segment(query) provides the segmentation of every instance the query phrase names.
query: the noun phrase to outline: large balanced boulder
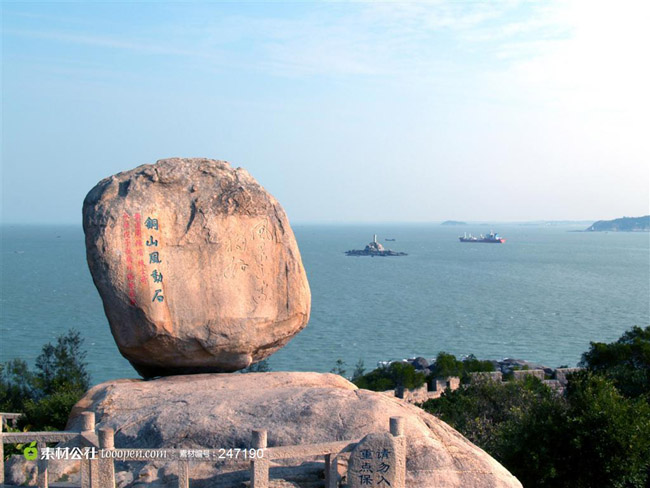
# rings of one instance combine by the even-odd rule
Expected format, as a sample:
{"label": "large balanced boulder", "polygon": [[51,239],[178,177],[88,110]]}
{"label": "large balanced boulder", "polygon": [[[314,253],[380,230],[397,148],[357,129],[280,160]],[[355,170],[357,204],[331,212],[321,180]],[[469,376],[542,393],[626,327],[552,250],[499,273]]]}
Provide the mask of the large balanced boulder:
{"label": "large balanced boulder", "polygon": [[167,159],[112,176],[101,181],[88,193],[83,206],[83,225],[86,238],[87,260],[119,350],[144,377],[175,374],[236,371],[265,358],[284,345],[307,324],[310,310],[310,291],[295,238],[281,205],[243,169],[231,167],[227,162],[204,159]]}
{"label": "large balanced boulder", "polygon": [[[368,434],[388,432],[389,417],[400,416],[405,418],[407,487],[521,488],[521,484],[505,468],[442,421],[418,408],[398,399],[361,389],[337,375],[313,373],[252,373],[248,374],[213,374],[165,377],[149,381],[135,380],[115,380],[95,386],[74,406],[67,429],[78,429],[81,411],[95,411],[99,427],[111,427],[116,431],[115,444],[117,448],[186,448],[191,449],[250,448],[252,429],[268,429],[268,447],[297,445],[359,439]],[[211,487],[239,487],[248,477],[248,463],[226,458],[222,464],[196,463],[192,465],[191,479],[201,478]],[[322,476],[322,466],[315,472],[311,463],[291,475],[287,466],[271,468],[272,475],[307,486]],[[147,469],[155,478],[173,485],[176,466],[152,463]],[[304,460],[297,459],[290,461],[297,466]]]}

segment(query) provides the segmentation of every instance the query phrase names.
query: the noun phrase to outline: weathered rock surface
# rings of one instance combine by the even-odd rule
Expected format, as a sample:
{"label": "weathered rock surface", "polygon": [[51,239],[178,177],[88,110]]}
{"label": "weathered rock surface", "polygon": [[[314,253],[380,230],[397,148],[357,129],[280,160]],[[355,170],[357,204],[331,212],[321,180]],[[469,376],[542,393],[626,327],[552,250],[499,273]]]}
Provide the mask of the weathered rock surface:
{"label": "weathered rock surface", "polygon": [[88,193],[83,206],[83,219],[89,268],[102,299],[112,332],[120,351],[143,377],[173,374],[234,371],[265,358],[284,345],[307,324],[310,310],[310,291],[295,239],[281,205],[242,168],[233,169],[227,162],[204,159],[167,159],[112,176],[101,181]]}
{"label": "weathered rock surface", "polygon": [[[390,416],[406,417],[405,428],[407,439],[406,485],[410,488],[439,487],[521,487],[520,483],[498,463],[443,422],[414,406],[378,393],[358,389],[351,383],[337,375],[313,373],[253,373],[248,374],[213,374],[166,377],[150,381],[132,380],[117,380],[94,386],[74,407],[68,425],[68,429],[78,427],[80,413],[85,410],[95,410],[99,427],[107,426],[116,429],[115,445],[119,448],[246,448],[251,446],[251,430],[263,428],[268,430],[269,447],[358,439],[370,433],[387,432]],[[199,472],[191,474],[192,479],[200,477],[210,486],[241,486],[241,482],[248,478],[247,463],[239,463],[229,460],[220,465],[204,463]],[[276,467],[271,470],[272,476],[309,487],[309,479],[293,479],[290,473],[274,471],[288,467]],[[175,468],[156,465],[162,479]],[[301,460],[293,460],[293,465],[298,465]]]}
{"label": "weathered rock surface", "polygon": [[415,369],[420,371],[424,371],[428,369],[430,365],[428,361],[425,358],[421,357],[417,357],[417,358],[410,360],[409,361],[409,362]]}
{"label": "weathered rock surface", "polygon": [[[37,477],[38,474],[37,461],[32,461],[26,460],[22,454],[14,454],[5,463],[5,481],[6,485],[22,486],[22,485],[35,486],[38,484]],[[80,485],[80,463],[77,461],[50,459],[48,463],[48,476],[50,480],[57,480],[64,479],[69,484]]]}

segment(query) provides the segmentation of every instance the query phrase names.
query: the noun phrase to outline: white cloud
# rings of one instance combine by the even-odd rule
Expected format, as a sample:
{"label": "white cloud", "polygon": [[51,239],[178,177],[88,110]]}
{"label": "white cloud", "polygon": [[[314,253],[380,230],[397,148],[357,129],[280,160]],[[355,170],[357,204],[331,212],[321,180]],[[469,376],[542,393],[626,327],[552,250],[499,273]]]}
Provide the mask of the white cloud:
{"label": "white cloud", "polygon": [[648,64],[643,61],[647,54],[645,50],[650,43],[650,36],[645,25],[643,11],[646,7],[637,3],[589,2],[572,2],[565,12],[567,21],[572,24],[572,36],[563,39],[505,45],[502,54],[515,59],[510,68],[502,74],[502,78],[508,77],[514,79],[529,96],[536,96],[541,103],[548,103],[558,106],[569,106],[578,109],[608,110],[637,112],[640,107],[648,103],[647,87],[650,83]]}

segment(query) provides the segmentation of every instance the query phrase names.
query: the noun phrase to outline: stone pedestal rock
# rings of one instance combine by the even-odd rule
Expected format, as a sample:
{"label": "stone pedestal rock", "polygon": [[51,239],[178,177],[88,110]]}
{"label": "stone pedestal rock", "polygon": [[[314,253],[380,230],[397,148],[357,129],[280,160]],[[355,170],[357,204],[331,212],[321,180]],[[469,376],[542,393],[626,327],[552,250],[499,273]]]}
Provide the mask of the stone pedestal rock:
{"label": "stone pedestal rock", "polygon": [[[93,387],[73,408],[67,426],[69,430],[78,429],[83,411],[95,411],[98,427],[109,427],[115,430],[115,447],[120,448],[161,448],[192,449],[249,448],[252,444],[252,429],[267,429],[269,447],[300,445],[358,439],[370,434],[387,434],[390,417],[403,417],[406,449],[406,487],[411,488],[521,488],[521,484],[505,468],[442,421],[415,406],[380,393],[360,389],[342,377],[330,374],[287,372],[281,373],[266,373],[171,376],[150,381],[134,380],[114,380]],[[217,462],[192,464],[192,483],[200,479],[204,486],[229,488],[240,487],[248,478],[250,460],[225,459]],[[323,467],[321,458],[320,471],[313,473],[314,479],[301,479],[306,473],[303,464],[311,459],[293,459],[271,464],[271,477],[297,482],[299,486],[322,486]],[[157,471],[159,479],[170,479],[170,486],[176,486],[177,480],[166,475],[176,469],[176,464],[152,463],[147,465]],[[346,463],[344,454],[340,460],[341,474],[345,472]]]}
{"label": "stone pedestal rock", "polygon": [[119,350],[143,377],[175,374],[236,371],[265,358],[283,346],[307,324],[310,310],[310,291],[296,242],[281,205],[242,168],[233,169],[227,162],[204,159],[166,159],[106,178],[91,190],[84,201],[83,218],[88,263]]}

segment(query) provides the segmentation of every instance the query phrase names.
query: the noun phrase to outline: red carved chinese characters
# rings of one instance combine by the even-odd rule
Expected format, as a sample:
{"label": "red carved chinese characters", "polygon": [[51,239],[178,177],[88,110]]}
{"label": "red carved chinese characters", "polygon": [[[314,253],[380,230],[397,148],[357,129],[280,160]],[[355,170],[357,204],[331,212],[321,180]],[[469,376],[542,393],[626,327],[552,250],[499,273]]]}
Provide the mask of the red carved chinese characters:
{"label": "red carved chinese characters", "polygon": [[139,274],[139,277],[141,284],[146,285],[147,283],[147,276],[146,269],[144,261],[144,249],[143,245],[141,228],[142,224],[141,214],[137,212],[134,216],[135,242],[136,251],[137,255],[137,266]]}
{"label": "red carved chinese characters", "polygon": [[125,256],[126,256],[126,273],[129,301],[132,306],[136,306],[135,280],[134,267],[134,261],[133,252],[131,246],[130,216],[126,213],[124,213],[122,219],[122,232]]}

